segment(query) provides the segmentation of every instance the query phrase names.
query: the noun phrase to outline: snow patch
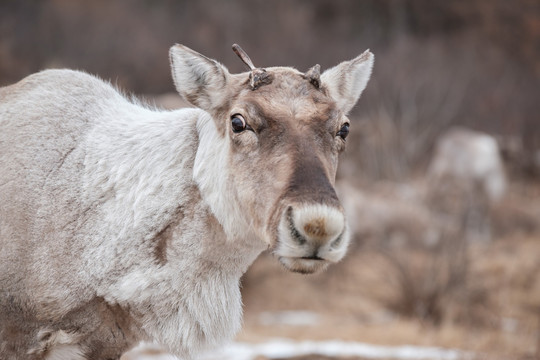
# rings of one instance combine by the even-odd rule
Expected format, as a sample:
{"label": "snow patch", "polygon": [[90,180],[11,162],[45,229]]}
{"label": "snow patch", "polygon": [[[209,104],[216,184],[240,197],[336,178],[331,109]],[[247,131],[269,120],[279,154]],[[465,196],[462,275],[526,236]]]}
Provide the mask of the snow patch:
{"label": "snow patch", "polygon": [[308,326],[317,325],[319,322],[319,316],[315,313],[307,311],[283,311],[279,312],[263,312],[259,315],[258,320],[261,325],[268,326],[276,325],[299,326]]}
{"label": "snow patch", "polygon": [[314,354],[330,356],[357,356],[375,359],[383,358],[400,359],[431,360],[454,360],[472,358],[472,354],[457,350],[432,347],[406,346],[396,346],[396,347],[372,345],[364,343],[339,341],[306,341],[296,342],[284,339],[274,339],[264,343],[254,344],[238,342],[230,344],[224,348],[205,355],[199,360],[253,360],[258,356],[264,356],[273,359]]}

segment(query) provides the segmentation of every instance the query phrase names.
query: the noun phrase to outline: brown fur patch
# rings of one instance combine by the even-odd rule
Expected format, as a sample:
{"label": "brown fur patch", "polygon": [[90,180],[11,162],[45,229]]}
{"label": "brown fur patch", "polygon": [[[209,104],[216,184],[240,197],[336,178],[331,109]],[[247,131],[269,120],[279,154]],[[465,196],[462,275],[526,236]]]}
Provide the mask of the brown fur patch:
{"label": "brown fur patch", "polygon": [[155,259],[157,260],[158,264],[163,265],[167,263],[167,249],[170,243],[172,236],[177,224],[183,219],[183,213],[180,207],[176,212],[175,219],[172,223],[168,224],[163,230],[158,233],[154,239],[154,249],[153,254]]}
{"label": "brown fur patch", "polygon": [[323,237],[327,235],[326,230],[326,222],[324,218],[317,218],[304,225],[304,230],[306,234],[306,235],[314,237]]}
{"label": "brown fur patch", "polygon": [[289,183],[289,187],[287,193],[287,197],[291,198],[298,202],[305,202],[326,204],[332,206],[339,206],[339,202],[334,189],[328,177],[322,161],[315,155],[306,151],[298,153],[294,158],[294,169]]}
{"label": "brown fur patch", "polygon": [[172,236],[172,228],[169,224],[165,229],[156,236],[155,241],[154,256],[157,261],[161,265],[167,264],[167,247],[170,240]]}

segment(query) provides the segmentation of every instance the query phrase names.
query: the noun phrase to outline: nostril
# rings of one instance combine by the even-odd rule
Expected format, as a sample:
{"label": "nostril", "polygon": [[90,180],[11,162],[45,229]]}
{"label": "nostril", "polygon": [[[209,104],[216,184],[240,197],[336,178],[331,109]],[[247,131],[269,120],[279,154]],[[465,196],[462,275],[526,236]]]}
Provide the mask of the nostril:
{"label": "nostril", "polygon": [[295,241],[300,245],[304,245],[307,241],[305,237],[298,231],[294,223],[293,214],[293,210],[290,206],[287,210],[287,220],[290,233]]}
{"label": "nostril", "polygon": [[293,213],[293,209],[292,206],[289,206],[286,211],[286,214],[287,218],[291,219],[292,220]]}
{"label": "nostril", "polygon": [[343,237],[344,233],[342,233],[332,242],[331,247],[333,248],[337,247],[341,244]]}

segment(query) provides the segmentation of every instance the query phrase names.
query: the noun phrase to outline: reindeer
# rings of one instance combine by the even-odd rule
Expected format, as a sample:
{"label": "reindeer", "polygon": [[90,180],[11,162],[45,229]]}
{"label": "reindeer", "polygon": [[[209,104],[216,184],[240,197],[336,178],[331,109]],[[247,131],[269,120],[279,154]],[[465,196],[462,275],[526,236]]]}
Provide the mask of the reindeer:
{"label": "reindeer", "polygon": [[449,130],[438,139],[435,147],[435,151],[428,168],[427,177],[428,183],[428,200],[432,209],[459,231],[463,232],[462,241],[491,241],[491,210],[494,205],[501,201],[505,194],[507,186],[507,182],[499,146],[495,138],[487,134],[464,128],[457,127]]}
{"label": "reindeer", "polygon": [[188,358],[231,339],[241,326],[242,312],[239,279],[259,254],[269,247],[287,270],[312,274],[343,258],[350,238],[345,215],[333,188],[339,156],[350,128],[347,113],[356,103],[370,76],[374,56],[368,51],[321,74],[318,64],[304,74],[290,67],[256,68],[241,47],[232,46],[250,70],[233,75],[222,65],[180,44],[169,49],[174,82],[180,95],[195,107],[163,112],[127,99],[108,83],[86,73],[68,70],[45,70],[0,90],[0,353],[3,360],[116,359],[141,341],[157,343],[179,357]]}

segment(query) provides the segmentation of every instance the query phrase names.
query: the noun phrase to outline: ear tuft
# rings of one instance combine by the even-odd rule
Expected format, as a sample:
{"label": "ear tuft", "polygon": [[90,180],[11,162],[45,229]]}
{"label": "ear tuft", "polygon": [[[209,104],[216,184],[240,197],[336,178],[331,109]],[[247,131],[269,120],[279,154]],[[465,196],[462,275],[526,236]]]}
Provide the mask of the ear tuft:
{"label": "ear tuft", "polygon": [[196,52],[185,46],[177,44],[171,47],[169,53],[173,80],[176,88],[180,95],[188,102],[204,110],[210,111],[220,106],[226,97],[226,88],[229,77],[229,73],[227,69],[216,61]]}
{"label": "ear tuft", "polygon": [[328,91],[330,96],[335,100],[339,108],[346,114],[353,108],[365,88],[370,77],[374,61],[374,55],[368,50],[352,60],[343,62],[336,66],[325,71],[321,76],[321,83]]}

